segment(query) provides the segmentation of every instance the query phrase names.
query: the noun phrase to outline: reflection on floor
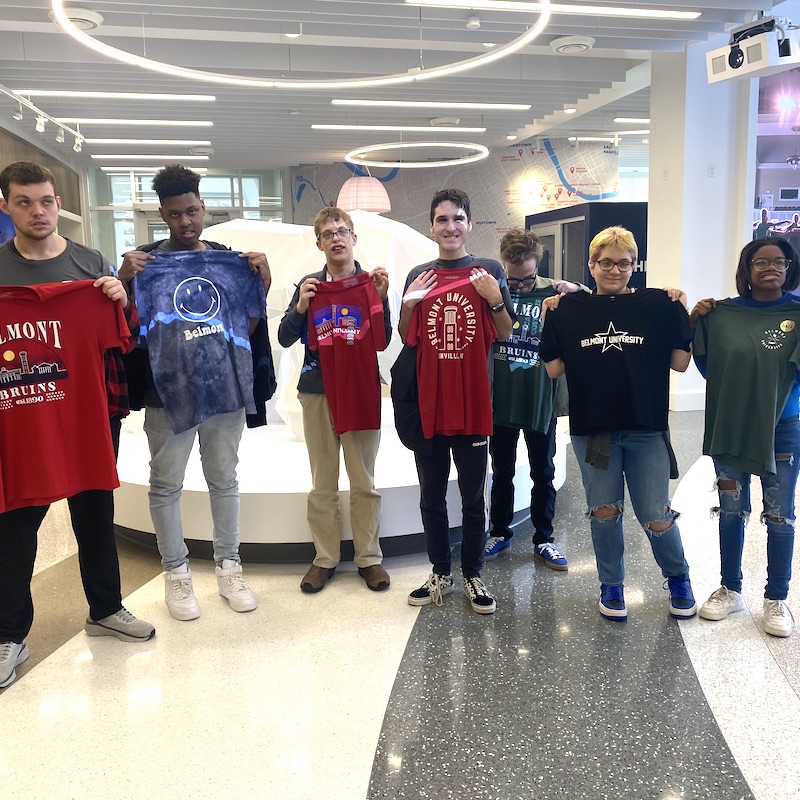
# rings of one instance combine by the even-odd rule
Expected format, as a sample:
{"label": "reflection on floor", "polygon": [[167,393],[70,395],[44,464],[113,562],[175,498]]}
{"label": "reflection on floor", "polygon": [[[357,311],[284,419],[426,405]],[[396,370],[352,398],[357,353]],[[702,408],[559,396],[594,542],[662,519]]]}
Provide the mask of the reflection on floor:
{"label": "reflection on floor", "polygon": [[[75,635],[34,668],[21,667],[19,680],[0,695],[4,720],[15,720],[0,743],[0,776],[26,798],[215,798],[229,794],[252,798],[354,800],[359,798],[470,799],[618,798],[676,800],[680,798],[783,800],[799,797],[800,633],[785,641],[766,636],[760,629],[765,543],[755,513],[747,534],[745,597],[750,611],[717,623],[669,618],[667,595],[641,529],[629,520],[626,529],[628,623],[607,623],[597,613],[598,588],[577,467],[570,452],[566,484],[559,493],[556,542],[570,559],[569,573],[555,573],[533,558],[529,522],[518,527],[512,549],[485,567],[484,578],[499,600],[495,616],[478,617],[457,589],[440,608],[411,609],[404,597],[429,574],[424,555],[388,560],[393,585],[387,593],[369,593],[351,564],[342,566],[322,594],[306,597],[297,588],[306,566],[245,565],[245,573],[262,600],[258,611],[238,616],[217,596],[212,565],[197,560],[192,564],[203,615],[195,622],[181,624],[168,618],[156,555],[144,552],[131,580],[144,583],[125,600],[129,609],[157,624],[157,638],[144,646],[90,638],[78,632],[82,618],[62,621]],[[685,476],[674,496],[696,593],[700,602],[718,585],[718,560],[708,462],[696,460],[701,414],[674,415],[673,438]],[[46,596],[64,591],[67,580],[55,567],[36,577],[37,620],[29,642],[34,653],[48,652],[53,636],[35,638],[51,613]],[[796,588],[789,602],[800,611]]]}

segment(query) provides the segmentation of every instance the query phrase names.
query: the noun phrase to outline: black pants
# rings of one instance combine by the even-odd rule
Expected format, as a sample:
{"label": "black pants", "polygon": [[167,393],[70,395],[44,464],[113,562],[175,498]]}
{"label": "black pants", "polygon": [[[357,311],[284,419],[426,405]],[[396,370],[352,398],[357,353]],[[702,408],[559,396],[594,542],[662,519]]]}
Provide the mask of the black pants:
{"label": "black pants", "polygon": [[[98,620],[115,613],[122,607],[119,567],[113,523],[114,505],[112,491],[90,490],[67,499],[74,533],[76,538],[81,576],[91,619]],[[38,531],[50,505],[21,508],[0,514],[0,642],[21,643],[31,629],[34,611],[30,588],[38,542]],[[116,455],[119,441],[120,417],[111,419],[112,438]]]}
{"label": "black pants", "polygon": [[[553,519],[555,511],[556,491],[553,485],[555,470],[554,466],[556,422],[553,418],[546,434],[522,430],[527,448],[532,482],[530,516],[534,529],[533,542],[537,545],[553,541]],[[490,498],[490,509],[491,535],[509,540],[514,535],[510,527],[514,514],[514,479],[516,468],[516,455],[520,429],[495,424],[490,442],[490,451],[493,477]]]}
{"label": "black pants", "polygon": [[478,577],[482,568],[485,539],[485,488],[487,469],[487,437],[436,435],[432,441],[432,453],[423,455],[415,450],[415,458],[420,486],[420,506],[427,550],[434,572],[448,575],[451,571],[451,554],[446,499],[451,454],[456,467],[462,503],[462,540],[461,559],[463,577]]}

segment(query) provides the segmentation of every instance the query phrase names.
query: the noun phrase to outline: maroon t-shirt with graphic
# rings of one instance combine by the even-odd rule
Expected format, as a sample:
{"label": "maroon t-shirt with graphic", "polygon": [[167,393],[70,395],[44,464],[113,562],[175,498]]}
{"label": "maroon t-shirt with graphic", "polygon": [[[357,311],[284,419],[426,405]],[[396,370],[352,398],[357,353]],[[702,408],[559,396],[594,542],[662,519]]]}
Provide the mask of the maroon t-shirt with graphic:
{"label": "maroon t-shirt with graphic", "polygon": [[319,351],[323,385],[337,435],[350,431],[380,429],[380,385],[377,352],[387,349],[383,304],[369,273],[361,273],[351,277],[316,284],[316,292],[309,303],[308,332],[308,348]]}
{"label": "maroon t-shirt with graphic", "polygon": [[469,277],[473,266],[463,268],[434,269],[438,286],[426,295],[414,308],[406,336],[406,343],[417,348],[417,376],[421,419],[424,436],[429,439],[436,435],[490,435],[492,431],[492,406],[487,364],[489,349],[498,335],[487,303],[478,293]]}
{"label": "maroon t-shirt with graphic", "polygon": [[112,302],[89,280],[64,283],[0,287],[0,512],[46,504],[90,489],[111,490],[119,486],[110,432],[105,381],[104,352],[113,347],[128,348],[131,337],[119,302]]}

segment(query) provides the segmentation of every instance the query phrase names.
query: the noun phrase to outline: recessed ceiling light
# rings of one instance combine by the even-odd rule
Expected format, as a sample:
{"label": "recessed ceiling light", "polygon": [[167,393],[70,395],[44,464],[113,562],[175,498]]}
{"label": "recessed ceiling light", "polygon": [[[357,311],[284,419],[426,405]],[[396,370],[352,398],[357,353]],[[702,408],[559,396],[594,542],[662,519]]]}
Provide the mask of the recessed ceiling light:
{"label": "recessed ceiling light", "polygon": [[65,118],[57,117],[55,121],[72,124],[91,124],[114,125],[147,126],[159,126],[204,127],[209,127],[213,126],[213,121],[183,120],[160,120],[138,119],[110,118]]}
{"label": "recessed ceiling light", "polygon": [[511,134],[506,136],[506,139],[512,141],[517,139],[519,137],[516,135]]}
{"label": "recessed ceiling light", "polygon": [[487,129],[483,127],[434,126],[368,125],[340,125],[312,124],[310,128],[318,130],[383,131],[418,132],[424,132],[429,133],[432,129],[441,132],[484,133]]}
{"label": "recessed ceiling light", "polygon": [[88,91],[54,90],[12,89],[14,93],[28,97],[35,96],[99,99],[117,99],[159,101],[187,101],[210,102],[216,101],[216,97],[212,95],[149,93],[123,92]]}
{"label": "recessed ceiling light", "polygon": [[564,113],[567,114],[573,114],[577,112],[577,108],[570,107],[564,109]]}
{"label": "recessed ceiling light", "polygon": [[650,124],[650,118],[639,118],[621,117],[617,117],[612,120],[616,123],[646,124]]}
{"label": "recessed ceiling light", "polygon": [[643,135],[649,135],[650,131],[649,129],[639,129],[637,130],[632,130],[620,131],[615,133],[616,136]]}
{"label": "recessed ceiling light", "polygon": [[[664,9],[603,6],[591,5],[573,5],[549,3],[550,14],[590,15],[594,16],[629,17],[648,19],[693,20],[701,16],[701,12],[676,11]],[[513,0],[404,0],[408,4],[414,6],[430,6],[442,8],[520,12],[529,14],[542,12],[545,8],[543,3],[517,2]]]}
{"label": "recessed ceiling light", "polygon": [[482,45],[483,46],[487,48],[492,48],[496,46],[496,43],[492,42],[483,42]]}
{"label": "recessed ceiling light", "polygon": [[141,144],[154,145],[164,145],[169,146],[173,145],[180,146],[209,145],[212,143],[208,140],[182,140],[160,139],[125,139],[103,138],[87,138],[84,140],[89,144],[137,145]]}
{"label": "recessed ceiling light", "polygon": [[[112,172],[116,173],[133,172],[141,173],[147,171],[157,171],[161,167],[149,167],[141,165],[136,166],[101,166],[100,169],[105,172]],[[193,166],[192,170],[199,173],[207,172],[209,168]]]}
{"label": "recessed ceiling light", "polygon": [[378,107],[416,108],[447,109],[498,110],[527,110],[531,109],[531,104],[492,103],[413,101],[387,100],[366,100],[332,99],[331,104],[336,105]]}
{"label": "recessed ceiling light", "polygon": [[[128,154],[124,155],[114,154],[101,155],[97,154],[93,154],[90,158],[100,160],[126,160],[124,159],[137,160],[168,161],[173,161],[177,158],[175,154],[163,155],[156,155]],[[208,155],[180,155],[180,160],[208,160]]]}

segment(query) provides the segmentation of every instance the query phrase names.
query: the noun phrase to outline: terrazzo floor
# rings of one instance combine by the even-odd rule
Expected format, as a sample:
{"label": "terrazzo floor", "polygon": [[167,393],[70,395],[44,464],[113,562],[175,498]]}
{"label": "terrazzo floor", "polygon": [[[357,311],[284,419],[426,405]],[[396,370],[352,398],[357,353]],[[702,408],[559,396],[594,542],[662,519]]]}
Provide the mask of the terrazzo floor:
{"label": "terrazzo floor", "polygon": [[[744,595],[749,609],[722,622],[676,621],[668,616],[668,596],[644,535],[636,523],[626,525],[628,622],[607,622],[597,615],[598,587],[577,466],[570,451],[556,516],[556,541],[571,561],[568,573],[553,572],[534,559],[529,522],[517,526],[513,548],[485,566],[483,576],[499,601],[496,615],[474,615],[460,590],[445,598],[442,607],[411,608],[404,598],[428,576],[427,558],[418,555],[386,560],[393,584],[386,593],[369,592],[351,564],[343,565],[322,593],[307,597],[297,587],[307,565],[246,565],[245,574],[262,601],[256,612],[237,616],[217,594],[211,563],[194,560],[192,566],[203,615],[192,623],[176,623],[166,612],[157,564],[142,568],[143,585],[126,598],[126,607],[157,625],[157,638],[143,646],[90,638],[79,632],[1,691],[0,778],[15,798],[251,798],[349,800],[393,798],[479,800],[706,798],[713,800],[800,800],[800,634],[779,641],[760,629],[766,538],[755,513],[746,534]],[[699,602],[719,584],[715,522],[711,517],[713,470],[707,459],[697,460],[702,414],[673,414],[673,439],[684,474],[673,496]],[[40,615],[47,614],[44,598],[51,589],[47,570],[37,576]],[[789,604],[800,612],[796,586]]]}

